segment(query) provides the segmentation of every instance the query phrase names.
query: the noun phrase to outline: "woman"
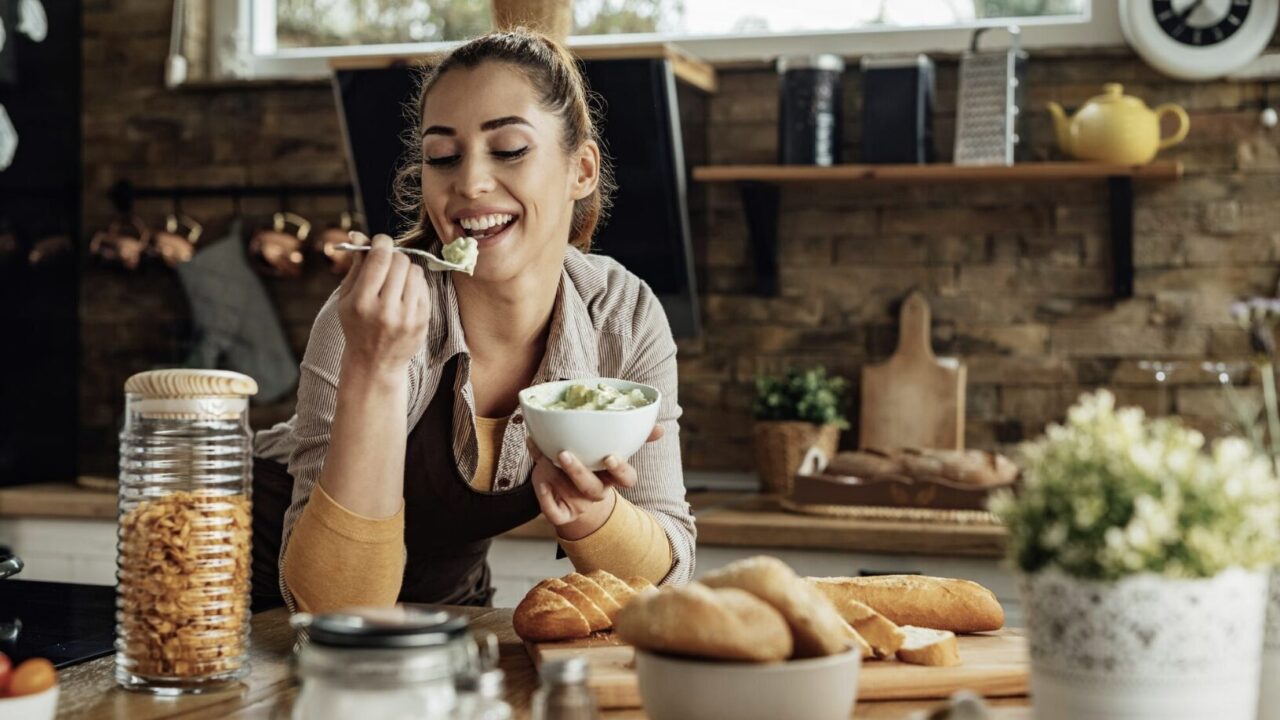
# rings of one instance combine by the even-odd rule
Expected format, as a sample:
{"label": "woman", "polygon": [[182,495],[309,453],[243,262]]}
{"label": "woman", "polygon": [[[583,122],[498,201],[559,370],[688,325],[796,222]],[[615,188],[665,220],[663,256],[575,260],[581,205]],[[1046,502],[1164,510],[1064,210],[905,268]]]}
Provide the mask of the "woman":
{"label": "woman", "polygon": [[[555,527],[560,545],[580,572],[603,568],[621,576],[642,575],[654,582],[682,582],[692,576],[695,528],[684,497],[677,429],[675,346],[663,311],[649,287],[612,260],[584,254],[608,201],[610,173],[597,141],[583,79],[572,57],[550,39],[524,31],[484,35],[455,50],[423,78],[411,161],[398,179],[402,203],[418,222],[401,242],[430,248],[469,234],[479,240],[480,254],[474,275],[426,272],[380,235],[319,313],[304,358],[295,417],[257,437],[256,504],[269,509],[271,495],[292,484],[278,556],[279,588],[290,608],[315,612],[351,605],[388,605],[397,601],[488,604],[492,596],[485,556],[492,538],[541,514]],[[593,473],[565,452],[558,468],[529,442],[516,399],[519,389],[549,380],[613,376],[654,385],[664,394],[658,422],[645,446],[632,458],[608,458],[605,472]],[[259,531],[255,574],[273,575],[261,560],[276,554],[271,531]]]}

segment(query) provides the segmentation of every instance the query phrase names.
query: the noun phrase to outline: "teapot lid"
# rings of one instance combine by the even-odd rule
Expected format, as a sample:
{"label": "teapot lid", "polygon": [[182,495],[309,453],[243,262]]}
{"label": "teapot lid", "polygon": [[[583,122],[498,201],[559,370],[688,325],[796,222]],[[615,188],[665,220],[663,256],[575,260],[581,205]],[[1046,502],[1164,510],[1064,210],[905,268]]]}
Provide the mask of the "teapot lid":
{"label": "teapot lid", "polygon": [[1088,102],[1093,103],[1137,102],[1141,103],[1141,100],[1135,97],[1125,95],[1123,89],[1123,85],[1119,83],[1107,83],[1103,85],[1103,94],[1092,97]]}

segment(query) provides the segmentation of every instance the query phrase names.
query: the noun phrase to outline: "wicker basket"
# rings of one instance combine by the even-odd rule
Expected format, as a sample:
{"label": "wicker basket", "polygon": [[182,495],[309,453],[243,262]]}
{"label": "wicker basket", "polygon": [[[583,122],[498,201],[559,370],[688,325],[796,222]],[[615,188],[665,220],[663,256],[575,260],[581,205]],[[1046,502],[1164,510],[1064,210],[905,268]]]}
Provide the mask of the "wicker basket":
{"label": "wicker basket", "polygon": [[491,0],[494,29],[505,30],[521,26],[539,31],[549,36],[558,42],[564,43],[572,29],[572,0]]}
{"label": "wicker basket", "polygon": [[760,476],[762,492],[788,494],[791,490],[794,477],[810,447],[816,446],[829,458],[833,458],[837,450],[840,429],[837,425],[831,424],[820,425],[801,421],[757,421],[753,428],[753,440],[757,471]]}

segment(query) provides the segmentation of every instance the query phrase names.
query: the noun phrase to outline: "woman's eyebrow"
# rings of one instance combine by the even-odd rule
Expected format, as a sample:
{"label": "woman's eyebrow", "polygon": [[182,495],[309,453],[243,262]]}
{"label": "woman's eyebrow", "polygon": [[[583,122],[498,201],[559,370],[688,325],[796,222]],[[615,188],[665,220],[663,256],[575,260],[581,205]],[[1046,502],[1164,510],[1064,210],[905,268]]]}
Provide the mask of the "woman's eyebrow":
{"label": "woman's eyebrow", "polygon": [[[480,129],[483,131],[490,131],[513,124],[521,124],[532,127],[531,123],[522,117],[511,115],[489,120],[481,124]],[[448,136],[456,136],[456,130],[452,127],[437,125],[426,127],[422,134],[423,137],[434,134]]]}
{"label": "woman's eyebrow", "polygon": [[486,121],[480,125],[481,131],[489,131],[513,124],[521,124],[532,127],[530,122],[519,116],[511,115],[513,116],[506,116]]}

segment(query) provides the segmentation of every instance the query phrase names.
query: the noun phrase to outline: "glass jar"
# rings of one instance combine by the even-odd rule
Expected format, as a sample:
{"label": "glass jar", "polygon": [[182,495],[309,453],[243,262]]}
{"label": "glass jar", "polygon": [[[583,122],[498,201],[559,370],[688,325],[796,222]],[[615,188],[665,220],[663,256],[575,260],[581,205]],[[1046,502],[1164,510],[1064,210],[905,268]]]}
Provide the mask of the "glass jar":
{"label": "glass jar", "polygon": [[301,686],[292,711],[293,720],[348,720],[352,718],[377,718],[381,720],[447,720],[456,717],[460,698],[455,685],[457,679],[476,671],[478,650],[469,633],[466,618],[447,613],[401,607],[356,609],[315,616],[298,612],[290,622],[308,637],[298,650],[295,669]]}
{"label": "glass jar", "polygon": [[118,503],[116,681],[125,688],[172,695],[217,689],[244,678],[249,672],[248,650],[251,553],[251,435],[248,423],[248,397],[258,392],[253,379],[239,373],[211,370],[160,370],[133,375],[126,383],[126,414],[120,438],[120,466]]}
{"label": "glass jar", "polygon": [[842,81],[845,65],[840,55],[820,54],[809,56],[787,57],[778,60],[777,69],[780,76],[778,141],[779,163],[826,166],[840,163],[842,146]]}
{"label": "glass jar", "polygon": [[600,716],[594,694],[587,685],[588,665],[584,657],[579,656],[556,661],[544,662],[540,672],[542,684],[533,697],[532,720],[599,720]]}

